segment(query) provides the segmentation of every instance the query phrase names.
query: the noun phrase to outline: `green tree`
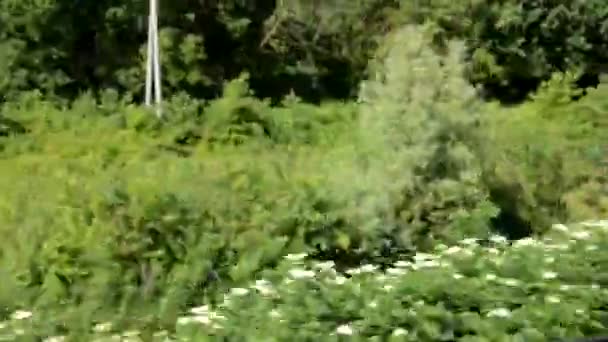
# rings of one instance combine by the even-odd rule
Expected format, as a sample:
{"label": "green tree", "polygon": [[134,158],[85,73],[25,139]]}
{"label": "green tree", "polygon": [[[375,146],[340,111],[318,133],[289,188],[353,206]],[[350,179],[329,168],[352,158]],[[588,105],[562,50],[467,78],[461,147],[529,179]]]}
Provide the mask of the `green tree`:
{"label": "green tree", "polygon": [[[280,98],[292,90],[310,101],[330,96],[342,98],[352,95],[374,48],[373,39],[383,28],[382,12],[395,1],[363,0],[347,4],[338,0],[328,2],[286,1],[267,1],[254,4],[238,0],[205,2],[186,0],[177,2],[161,1],[160,13],[162,64],[166,77],[163,85],[166,92],[184,91],[197,97],[212,98],[220,94],[224,80],[235,78],[246,70],[251,76],[251,86],[258,96]],[[8,96],[22,90],[38,89],[45,93],[74,99],[81,91],[114,88],[137,98],[143,90],[147,1],[102,0],[93,2],[60,0],[46,1],[6,1],[0,2],[1,17],[0,32],[0,70],[3,78],[0,82],[0,95]]]}
{"label": "green tree", "polygon": [[608,2],[601,0],[557,0],[551,1],[505,0],[500,1],[472,0],[459,1],[433,0],[409,1],[405,0],[401,2],[400,20],[421,22],[429,20],[437,25],[437,37],[439,41],[455,37],[465,40],[468,46],[470,60],[468,73],[471,82],[483,85],[488,95],[508,102],[521,101],[554,73],[559,71],[564,72],[576,67],[584,70],[583,77],[579,81],[579,86],[595,85],[599,75],[608,69]]}

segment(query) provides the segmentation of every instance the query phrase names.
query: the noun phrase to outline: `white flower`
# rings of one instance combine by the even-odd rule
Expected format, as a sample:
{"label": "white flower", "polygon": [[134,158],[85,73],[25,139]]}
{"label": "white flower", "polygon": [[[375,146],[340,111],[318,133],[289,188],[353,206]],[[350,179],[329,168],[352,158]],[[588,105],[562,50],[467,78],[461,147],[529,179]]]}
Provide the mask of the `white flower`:
{"label": "white flower", "polygon": [[210,317],[205,315],[200,315],[202,316],[194,316],[190,319],[192,319],[192,323],[197,323],[205,325],[207,325],[211,324],[211,319]]}
{"label": "white flower", "polygon": [[293,261],[300,261],[307,257],[307,254],[305,253],[299,253],[297,254],[289,254],[284,257],[286,260]]}
{"label": "white flower", "polygon": [[418,253],[413,257],[415,261],[423,261],[436,259],[436,256],[431,254],[425,253]]}
{"label": "white flower", "polygon": [[255,281],[254,287],[263,287],[272,286],[272,283],[269,281],[264,279],[260,279]]}
{"label": "white flower", "polygon": [[601,287],[597,284],[591,284],[591,289],[596,290],[597,290]]}
{"label": "white flower", "polygon": [[439,244],[435,246],[435,250],[438,251],[444,251],[449,248],[448,247],[448,246],[444,244]]}
{"label": "white flower", "polygon": [[401,268],[390,268],[386,270],[387,273],[394,276],[402,275],[406,273],[407,273],[407,271]]}
{"label": "white flower", "polygon": [[545,301],[547,301],[549,303],[558,303],[560,302],[560,298],[556,296],[550,295],[545,297]]}
{"label": "white flower", "polygon": [[581,315],[585,313],[586,312],[582,309],[577,309],[576,308],[575,313]]}
{"label": "white flower", "polygon": [[319,262],[314,265],[314,267],[322,271],[326,271],[333,270],[335,266],[335,264],[332,260],[324,262]]}
{"label": "white flower", "polygon": [[395,287],[391,285],[385,285],[384,284],[383,289],[388,292],[389,291],[390,291]]}
{"label": "white flower", "polygon": [[274,309],[270,311],[269,315],[273,318],[280,318],[281,316],[280,312],[278,310]]}
{"label": "white flower", "polygon": [[408,334],[408,331],[402,328],[398,328],[394,330],[392,334],[394,336],[404,336]]}
{"label": "white flower", "polygon": [[312,278],[315,276],[315,272],[313,271],[301,269],[293,269],[288,272],[290,276],[294,279],[303,279]]}
{"label": "white flower", "polygon": [[352,268],[345,271],[345,272],[350,275],[357,275],[361,274],[361,269],[359,268]]}
{"label": "white flower", "polygon": [[589,232],[585,231],[579,231],[571,234],[571,237],[578,240],[585,240],[591,238],[591,234]]}
{"label": "white flower", "polygon": [[572,287],[572,286],[565,284],[564,285],[560,285],[560,290],[565,291],[567,291],[571,289]]}
{"label": "white flower", "polygon": [[499,256],[494,256],[490,259],[495,265],[500,266],[504,264],[504,258]]}
{"label": "white flower", "polygon": [[106,323],[101,323],[97,324],[93,327],[93,331],[98,333],[109,332],[112,328],[112,323],[108,322]]}
{"label": "white flower", "polygon": [[557,231],[564,232],[568,232],[569,230],[569,229],[566,225],[562,224],[554,224],[552,227],[552,229]]}
{"label": "white flower", "polygon": [[460,243],[467,246],[473,246],[477,245],[477,242],[478,240],[474,238],[467,238],[462,240],[461,239]]}
{"label": "white flower", "polygon": [[372,308],[376,308],[378,304],[377,303],[376,301],[373,301],[369,303],[368,306]]}
{"label": "white flower", "polygon": [[503,236],[499,235],[493,235],[490,237],[490,241],[497,244],[503,244],[507,243],[507,239]]}
{"label": "white flower", "polygon": [[[158,338],[168,337],[169,334],[168,331],[164,330],[163,330],[153,333],[153,337]],[[164,339],[165,341],[167,340],[165,339]]]}
{"label": "white flower", "polygon": [[333,279],[333,283],[337,284],[338,285],[342,285],[346,283],[347,280],[348,279],[342,276],[337,276]]}
{"label": "white flower", "polygon": [[53,337],[49,337],[45,339],[44,338],[44,342],[62,342],[66,340],[65,336],[51,336]]}
{"label": "white flower", "polygon": [[546,257],[545,260],[546,263],[550,263],[550,264],[555,262],[555,258],[551,256],[550,257]]}
{"label": "white flower", "polygon": [[498,277],[494,274],[487,274],[485,277],[486,280],[491,281],[498,279],[496,278]]}
{"label": "white flower", "polygon": [[587,227],[591,227],[608,228],[608,220],[599,220],[595,221],[588,221],[581,223],[582,225]]}
{"label": "white flower", "polygon": [[403,268],[407,268],[412,266],[412,263],[408,261],[400,261],[402,260],[395,262],[395,267]]}
{"label": "white flower", "polygon": [[180,325],[200,324],[207,325],[211,325],[213,319],[225,319],[225,317],[212,312],[208,315],[201,315],[178,317],[176,324]]}
{"label": "white flower", "polygon": [[554,272],[550,271],[545,271],[547,272],[543,272],[542,277],[547,280],[553,279],[557,278],[558,274]]}
{"label": "white flower", "polygon": [[123,332],[122,337],[132,337],[139,336],[140,334],[140,332],[135,330],[129,330],[131,331],[127,331]]}
{"label": "white flower", "polygon": [[508,279],[503,279],[503,284],[509,286],[516,287],[522,284],[521,283],[519,280],[510,278],[506,278]]}
{"label": "white flower", "polygon": [[[176,324],[179,325],[188,325],[196,323],[209,324],[210,322],[209,318],[207,317],[203,316],[184,316],[178,318]],[[203,317],[207,318],[205,320]]]}
{"label": "white flower", "polygon": [[488,317],[507,318],[511,316],[511,312],[508,309],[504,308],[499,308],[489,311],[487,314]]}
{"label": "white flower", "polygon": [[28,311],[18,310],[19,311],[15,311],[11,316],[12,319],[15,320],[22,320],[31,318],[33,316],[32,312]]}
{"label": "white flower", "polygon": [[461,279],[465,277],[462,274],[456,273],[452,275],[453,278],[459,280],[457,279]]}
{"label": "white flower", "polygon": [[492,247],[491,248],[487,248],[487,250],[489,254],[493,254],[496,255],[500,253],[501,252],[497,249]]}
{"label": "white flower", "polygon": [[557,250],[567,250],[569,249],[569,245],[565,244],[553,244],[551,245],[544,246],[548,249]]}
{"label": "white flower", "polygon": [[443,254],[450,255],[452,255],[458,253],[462,251],[462,248],[458,246],[452,246],[443,252]]}
{"label": "white flower", "polygon": [[415,270],[422,268],[428,268],[437,267],[441,266],[441,263],[435,260],[422,260],[416,263],[411,267]]}
{"label": "white flower", "polygon": [[369,273],[373,272],[378,269],[378,266],[373,265],[369,264],[368,264],[361,266],[360,269],[362,273]]}
{"label": "white flower", "polygon": [[474,254],[474,252],[470,249],[464,249],[462,252],[468,256],[473,256]]}
{"label": "white flower", "polygon": [[246,295],[249,293],[249,290],[245,288],[233,288],[230,290],[230,294],[234,296],[238,296],[238,297]]}
{"label": "white flower", "polygon": [[255,284],[253,286],[255,289],[259,291],[262,295],[266,296],[274,294],[275,292],[270,282],[266,280],[256,280]]}
{"label": "white flower", "polygon": [[353,334],[353,330],[351,326],[349,325],[342,325],[338,327],[337,326],[336,332],[337,334],[342,335],[347,335],[349,336]]}
{"label": "white flower", "polygon": [[598,250],[599,247],[596,245],[590,245],[586,246],[585,250],[588,251],[594,251]]}
{"label": "white flower", "polygon": [[360,267],[347,270],[346,273],[347,273],[351,275],[358,275],[364,273],[371,273],[378,269],[378,266],[376,266],[371,264],[367,264]]}
{"label": "white flower", "polygon": [[209,313],[209,308],[207,305],[203,305],[203,306],[191,308],[190,311],[192,314],[199,315],[204,315]]}
{"label": "white flower", "polygon": [[517,240],[514,244],[515,247],[531,246],[539,244],[538,243],[538,242],[532,238],[525,238],[523,239]]}

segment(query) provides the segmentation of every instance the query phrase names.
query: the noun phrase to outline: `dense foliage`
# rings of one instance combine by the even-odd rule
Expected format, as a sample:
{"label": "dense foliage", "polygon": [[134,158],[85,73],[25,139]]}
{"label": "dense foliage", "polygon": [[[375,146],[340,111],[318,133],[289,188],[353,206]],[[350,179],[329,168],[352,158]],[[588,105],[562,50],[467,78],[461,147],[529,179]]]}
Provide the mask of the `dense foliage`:
{"label": "dense foliage", "polygon": [[[0,277],[0,335],[10,340],[66,335],[75,342],[100,337],[149,341],[154,339],[213,340],[362,339],[409,341],[537,341],[605,332],[605,229],[572,223],[608,215],[605,132],[608,128],[608,84],[580,90],[581,75],[593,76],[607,56],[589,52],[603,46],[607,5],[598,1],[393,1],[387,0],[243,2],[163,2],[161,41],[167,100],[163,120],[136,103],[142,88],[145,1],[0,1]],[[511,107],[490,99],[520,100],[523,94],[529,99]]]}
{"label": "dense foliage", "polygon": [[[438,47],[447,38],[458,38],[467,42],[470,80],[485,86],[487,95],[509,101],[521,100],[554,72],[576,67],[584,71],[583,84],[594,84],[599,73],[606,70],[608,30],[608,6],[604,0],[571,0],[549,1],[509,0],[500,1],[390,0],[271,1],[253,2],[235,0],[189,1],[161,1],[161,41],[165,79],[164,88],[167,92],[185,91],[197,97],[214,98],[221,93],[223,80],[235,78],[244,71],[251,73],[251,86],[258,96],[277,99],[293,90],[304,99],[318,101],[325,98],[351,98],[356,95],[359,81],[365,78],[367,61],[374,54],[379,37],[402,24],[429,22],[435,26]],[[146,0],[134,1],[2,0],[0,7],[0,97],[10,96],[21,90],[35,88],[73,98],[84,90],[114,88],[138,97],[142,91],[144,46],[146,42]]]}
{"label": "dense foliage", "polygon": [[427,0],[425,1],[403,1],[402,4],[407,18],[414,18],[418,21],[429,20],[438,24],[438,39],[458,37],[467,41],[470,55],[469,76],[471,81],[484,85],[487,95],[507,101],[521,101],[532,90],[556,71],[566,71],[571,68],[579,68],[584,74],[579,80],[579,85],[595,85],[599,74],[606,72],[608,57],[606,50],[608,27],[608,6],[604,0],[591,0],[523,1],[519,0],[489,1],[468,0],[462,1]]}

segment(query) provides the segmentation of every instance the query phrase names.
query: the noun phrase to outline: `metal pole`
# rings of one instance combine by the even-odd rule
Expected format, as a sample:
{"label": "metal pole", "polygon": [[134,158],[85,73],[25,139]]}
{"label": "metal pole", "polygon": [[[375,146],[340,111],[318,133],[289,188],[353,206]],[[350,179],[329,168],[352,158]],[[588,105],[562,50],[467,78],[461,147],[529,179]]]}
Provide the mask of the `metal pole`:
{"label": "metal pole", "polygon": [[[148,21],[148,32],[147,49],[146,70],[145,93],[145,106],[151,106],[152,94],[153,70],[153,48],[154,50],[153,41],[153,29],[152,16],[149,12]],[[152,0],[150,0],[150,4],[152,4]]]}
{"label": "metal pole", "polygon": [[149,106],[151,105],[152,87],[154,87],[155,93],[155,98],[156,114],[159,118],[162,117],[162,95],[160,59],[158,36],[158,0],[149,0],[148,39],[146,81],[146,86],[145,103]]}

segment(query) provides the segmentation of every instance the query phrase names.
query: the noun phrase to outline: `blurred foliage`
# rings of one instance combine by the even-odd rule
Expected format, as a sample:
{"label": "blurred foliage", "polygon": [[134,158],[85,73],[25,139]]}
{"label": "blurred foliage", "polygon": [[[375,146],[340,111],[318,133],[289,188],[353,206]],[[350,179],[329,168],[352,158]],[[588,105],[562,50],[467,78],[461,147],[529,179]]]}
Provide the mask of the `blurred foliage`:
{"label": "blurred foliage", "polygon": [[[234,78],[246,71],[250,73],[252,88],[259,96],[279,99],[293,88],[301,97],[315,101],[325,98],[344,98],[350,96],[361,77],[369,56],[373,53],[373,39],[383,27],[383,11],[395,2],[383,0],[362,0],[346,2],[300,2],[270,1],[253,3],[238,0],[204,1],[160,2],[160,40],[165,91],[172,93],[182,90],[195,97],[212,98],[220,95],[224,80]],[[139,98],[143,88],[147,16],[147,0],[126,1],[108,0],[91,2],[55,0],[49,1],[5,1],[0,2],[0,76],[0,96],[9,97],[22,90],[39,89],[45,93],[74,99],[81,91],[114,88]]]}
{"label": "blurred foliage", "polygon": [[438,43],[448,38],[459,38],[466,41],[469,51],[468,77],[473,83],[483,85],[487,96],[509,102],[519,102],[556,72],[566,72],[573,68],[579,68],[585,72],[578,85],[587,86],[597,84],[597,77],[607,71],[608,59],[607,47],[608,41],[608,4],[602,0],[558,0],[554,1],[524,0],[505,0],[497,1],[475,0],[456,1],[437,0],[401,1],[402,11],[399,20],[422,22],[428,20],[436,24]]}
{"label": "blurred foliage", "polygon": [[[435,44],[442,46],[448,39],[457,38],[466,42],[468,52],[467,67],[470,82],[484,86],[486,96],[507,101],[520,101],[553,73],[579,67],[585,72],[582,84],[595,84],[598,75],[607,69],[608,6],[601,0],[524,1],[520,0],[488,1],[484,0],[448,1],[443,0],[403,1],[394,0],[268,1],[255,3],[237,0],[207,1],[184,0],[175,2],[161,2],[160,35],[165,93],[185,92],[197,98],[214,98],[220,95],[224,80],[236,78],[244,72],[249,72],[251,88],[257,96],[278,101],[292,90],[306,101],[319,102],[326,99],[356,98],[358,83],[367,76],[366,66],[384,35],[403,24],[431,22],[436,28]],[[39,89],[45,93],[73,99],[83,91],[111,88],[139,99],[143,90],[147,1],[139,0],[130,1],[108,0],[90,2],[60,0],[44,1],[28,0],[20,1],[2,0],[0,8],[0,97],[10,97],[22,90]]]}
{"label": "blurred foliage", "polygon": [[[496,146],[484,146],[487,166],[485,174],[495,202],[500,203],[505,214],[517,213],[517,217],[529,223],[535,229],[546,229],[551,223],[583,219],[592,212],[601,216],[607,209],[604,202],[598,198],[606,195],[605,178],[606,143],[601,132],[608,128],[608,107],[603,97],[606,92],[606,84],[600,84],[597,89],[592,89],[578,101],[573,101],[572,97],[581,96],[574,83],[578,75],[573,73],[555,74],[549,81],[542,84],[540,89],[529,102],[512,108],[496,108],[495,114],[488,122],[486,133]],[[501,153],[496,153],[498,145]]]}
{"label": "blurred foliage", "polygon": [[452,244],[466,237],[486,238],[497,229],[511,238],[543,233],[551,223],[593,217],[606,212],[603,154],[607,112],[604,84],[573,102],[575,74],[556,74],[528,103],[508,108],[481,101],[463,76],[465,45],[451,41],[442,54],[432,49],[432,24],[421,28],[406,26],[387,36],[369,67],[374,75],[361,84],[358,102],[326,102],[319,107],[290,96],[275,104],[252,96],[247,73],[223,85],[223,96],[209,101],[195,100],[181,93],[167,99],[167,118],[158,121],[148,109],[131,104],[129,97],[107,89],[96,97],[87,92],[69,104],[46,99],[38,92],[24,93],[3,105],[1,114],[10,132],[0,137],[0,212],[3,266],[7,287],[24,289],[23,296],[8,306],[51,306],[70,302],[81,317],[83,309],[92,315],[100,302],[125,306],[125,316],[148,305],[161,305],[149,298],[162,298],[167,315],[226,286],[236,286],[275,264],[286,253],[306,252],[319,259],[333,259],[342,267],[369,261],[384,265],[412,252],[430,250],[439,243]]}
{"label": "blurred foliage", "polygon": [[[313,259],[332,259],[342,268],[368,262],[385,266],[412,253],[433,250],[438,244],[453,245],[464,238],[486,239],[497,230],[510,238],[544,234],[552,223],[599,217],[608,212],[606,178],[607,87],[602,81],[593,89],[580,89],[581,80],[600,71],[606,56],[596,50],[605,45],[605,3],[597,1],[542,2],[538,1],[393,1],[385,0],[248,2],[235,0],[162,2],[161,36],[166,116],[157,120],[149,109],[133,104],[142,99],[146,2],[109,0],[93,2],[3,0],[0,4],[0,232],[5,237],[0,244],[0,319],[16,308],[38,308],[81,330],[101,313],[117,319],[147,319],[148,312],[158,312],[155,324],[163,326],[187,306],[206,300],[218,300],[226,287],[239,286],[276,267],[286,253],[307,253]],[[496,101],[481,101],[480,92],[505,102],[529,97],[524,103],[507,107]]]}

